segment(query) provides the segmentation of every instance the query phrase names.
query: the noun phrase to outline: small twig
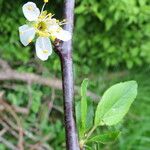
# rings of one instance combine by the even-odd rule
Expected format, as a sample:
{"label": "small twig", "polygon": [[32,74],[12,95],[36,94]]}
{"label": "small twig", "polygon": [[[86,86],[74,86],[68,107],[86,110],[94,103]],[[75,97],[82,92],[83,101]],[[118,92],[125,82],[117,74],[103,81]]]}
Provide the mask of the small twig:
{"label": "small twig", "polygon": [[2,69],[6,71],[11,70],[11,69],[8,63],[5,61],[1,59],[0,60],[0,65]]}
{"label": "small twig", "polygon": [[14,150],[20,150],[16,147],[11,143],[4,138],[2,137],[0,137],[0,142],[4,143],[9,149]]}
{"label": "small twig", "polygon": [[[21,107],[13,105],[10,106],[12,110],[15,110],[13,111],[17,113],[26,114],[26,116],[29,112],[30,111],[26,108]],[[7,103],[2,100],[0,100],[0,105],[1,103],[0,107],[0,111],[2,111],[6,110],[5,105],[4,107],[3,103]],[[8,103],[7,105],[9,105]]]}
{"label": "small twig", "polygon": [[18,144],[19,150],[24,150],[24,144],[23,146],[24,141],[23,134],[23,129],[21,127],[19,130],[19,137]]}
{"label": "small twig", "polygon": [[[19,129],[17,125],[13,122],[5,115],[4,116],[3,114],[2,119],[10,125],[8,126],[11,126],[14,130],[19,131]],[[40,139],[36,137],[32,134],[32,133],[27,130],[23,130],[23,133],[30,139],[31,139],[36,142]],[[0,113],[0,115],[1,115],[1,114]]]}
{"label": "small twig", "polygon": [[19,130],[18,129],[19,133],[19,137],[18,144],[19,150],[24,150],[23,145],[23,130],[22,129],[20,120],[15,112],[15,110],[14,112],[11,108],[11,106],[10,106],[6,103],[4,101],[0,100],[0,103],[6,108],[7,112],[9,112],[13,117],[17,123]]}
{"label": "small twig", "polygon": [[28,100],[28,106],[27,107],[29,111],[32,105],[32,92],[31,83],[29,81],[27,85],[28,95],[29,99]]}
{"label": "small twig", "polygon": [[[6,61],[5,61],[1,59],[0,60],[0,66],[4,66],[2,68],[2,71],[0,71],[0,81],[20,81],[24,82],[28,84],[28,83],[33,84],[33,83],[42,85],[46,86],[60,90],[62,90],[62,81],[56,78],[52,79],[43,77],[39,75],[32,73],[23,73],[16,71],[12,69],[11,68]],[[87,92],[87,96],[91,97],[92,100],[95,101],[99,100],[100,98],[101,97],[92,92],[88,90]],[[80,93],[80,87],[76,86],[74,88],[76,93]],[[6,67],[10,69],[5,70],[4,67],[5,66],[8,66]]]}
{"label": "small twig", "polygon": [[63,114],[64,112],[62,108],[62,107],[55,105],[53,105],[53,109],[57,110],[58,111]]}
{"label": "small twig", "polygon": [[48,150],[55,150],[47,144],[43,144],[43,148],[44,147]]}
{"label": "small twig", "polygon": [[[18,127],[12,122],[10,120],[6,120],[9,119],[5,116],[2,116],[5,118],[5,122],[1,119],[0,120],[0,124],[3,126],[5,130],[9,132],[17,139],[19,139],[19,135],[14,131],[17,130],[18,132]],[[50,136],[51,135],[47,135],[41,139],[41,138],[36,139],[34,138],[33,137],[32,133],[30,133],[27,131],[25,131],[25,135],[32,140],[37,143],[39,143],[40,141],[41,145],[39,145],[39,149],[40,149],[44,148],[42,149],[45,150],[44,147],[48,146],[45,142],[48,140],[49,140]],[[31,146],[31,144],[25,143],[25,144],[27,147],[32,147],[33,145]],[[53,149],[49,146],[49,149],[46,150],[51,150]],[[1,133],[0,131],[0,135],[1,137]],[[8,123],[5,123],[6,121]],[[3,129],[2,132],[4,132]],[[37,149],[36,149],[34,150],[39,150]],[[20,150],[20,148],[18,149]]]}
{"label": "small twig", "polygon": [[13,105],[12,106],[12,110],[13,108],[15,112],[18,113],[25,114],[26,116],[29,112],[29,109],[17,106]]}
{"label": "small twig", "polygon": [[55,95],[55,91],[52,87],[51,101],[49,103],[49,109],[48,116],[49,116],[54,105]]}
{"label": "small twig", "polygon": [[0,136],[2,137],[7,131],[6,127],[5,129],[4,127],[0,132]]}
{"label": "small twig", "polygon": [[6,123],[1,119],[0,118],[0,123],[3,127],[7,129],[9,133],[10,132],[14,137],[18,138],[19,137],[15,130],[14,130],[10,127],[8,127],[10,126]]}

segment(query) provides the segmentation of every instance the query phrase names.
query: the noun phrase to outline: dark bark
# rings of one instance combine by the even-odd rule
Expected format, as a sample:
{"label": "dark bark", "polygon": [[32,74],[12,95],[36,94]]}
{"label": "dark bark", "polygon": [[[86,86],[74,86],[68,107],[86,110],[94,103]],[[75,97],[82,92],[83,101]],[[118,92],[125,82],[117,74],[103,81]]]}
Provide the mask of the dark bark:
{"label": "dark bark", "polygon": [[[67,150],[79,150],[78,138],[75,124],[74,113],[74,89],[73,76],[72,51],[72,40],[71,40],[67,42],[60,43],[60,41],[56,41],[55,45],[56,47],[56,51],[59,56],[61,60],[62,70],[63,89],[64,105],[65,124],[66,134],[66,144]],[[73,0],[65,0],[64,14],[66,19],[68,23],[64,26],[64,29],[73,33],[74,12],[74,7],[75,1]]]}
{"label": "dark bark", "polygon": [[61,59],[62,65],[63,77],[63,81],[64,103],[64,110],[65,118],[66,136],[66,142],[67,150],[79,150],[78,140],[77,135],[75,124],[74,115],[73,99],[74,93],[73,81],[72,64],[72,59],[70,59],[70,56],[65,56]]}

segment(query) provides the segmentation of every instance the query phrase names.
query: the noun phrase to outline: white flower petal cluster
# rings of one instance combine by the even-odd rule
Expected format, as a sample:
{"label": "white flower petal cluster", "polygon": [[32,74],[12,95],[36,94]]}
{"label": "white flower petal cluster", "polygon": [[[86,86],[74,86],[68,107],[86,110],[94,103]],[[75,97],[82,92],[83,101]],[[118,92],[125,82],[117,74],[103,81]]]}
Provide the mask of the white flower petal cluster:
{"label": "white flower petal cluster", "polygon": [[25,17],[28,21],[29,23],[19,27],[19,34],[21,43],[25,46],[27,46],[35,37],[37,35],[36,43],[35,45],[36,49],[36,53],[37,57],[44,61],[48,59],[48,58],[52,53],[52,47],[51,40],[55,40],[56,38],[63,41],[67,41],[71,39],[71,33],[68,31],[62,29],[61,26],[65,22],[60,22],[54,18],[52,14],[45,11],[43,11],[44,7],[46,3],[44,5],[41,12],[37,7],[35,3],[31,2],[27,2],[27,3],[23,5],[22,9]]}

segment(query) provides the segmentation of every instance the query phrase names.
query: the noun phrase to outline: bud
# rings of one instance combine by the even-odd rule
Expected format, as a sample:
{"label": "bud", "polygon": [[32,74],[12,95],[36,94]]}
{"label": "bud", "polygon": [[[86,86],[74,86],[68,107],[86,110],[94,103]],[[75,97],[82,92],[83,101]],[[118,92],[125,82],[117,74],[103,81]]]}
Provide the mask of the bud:
{"label": "bud", "polygon": [[48,0],[44,0],[45,3],[48,3]]}

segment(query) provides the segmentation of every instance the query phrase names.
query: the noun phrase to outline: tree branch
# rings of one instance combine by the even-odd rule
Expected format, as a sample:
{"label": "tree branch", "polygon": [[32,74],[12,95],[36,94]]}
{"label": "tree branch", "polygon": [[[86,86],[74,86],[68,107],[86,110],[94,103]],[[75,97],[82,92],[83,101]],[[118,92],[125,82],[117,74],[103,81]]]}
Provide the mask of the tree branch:
{"label": "tree branch", "polygon": [[[62,90],[62,84],[61,80],[60,80],[56,78],[51,79],[49,78],[42,77],[39,75],[38,75],[31,73],[21,73],[14,70],[10,70],[8,71],[0,71],[0,81],[21,81],[26,83],[30,83],[33,84],[33,83],[42,85],[50,87],[52,87],[58,90]],[[87,93],[87,97],[88,95],[93,101],[97,101],[101,98],[99,96],[94,93],[90,91],[88,91]],[[80,93],[80,87],[76,86],[75,87],[75,91],[76,93]]]}
{"label": "tree branch", "polygon": [[[11,68],[7,62],[1,59],[0,60],[0,65],[2,69],[0,72],[0,81],[21,81],[27,83],[33,84],[33,83],[42,85],[54,88],[58,90],[62,90],[62,81],[56,78],[51,79],[49,78],[43,77],[39,75],[32,73],[23,73],[16,71],[12,69]],[[96,101],[100,99],[100,97],[94,93],[90,91],[88,91],[87,94],[91,99]],[[75,91],[76,93],[80,93],[80,87],[76,86],[75,87]]]}
{"label": "tree branch", "polygon": [[[79,150],[79,144],[78,137],[76,129],[74,114],[74,85],[73,78],[72,51],[72,40],[69,40],[71,41],[60,43],[62,42],[56,41],[55,45],[56,49],[55,50],[56,52],[59,56],[61,61],[62,71],[63,90],[64,104],[65,125],[66,133],[66,144],[67,150]],[[71,32],[71,34],[73,34],[74,16],[74,9],[75,1],[73,0],[65,0],[64,14],[66,19],[68,23],[64,26],[64,29]]]}

